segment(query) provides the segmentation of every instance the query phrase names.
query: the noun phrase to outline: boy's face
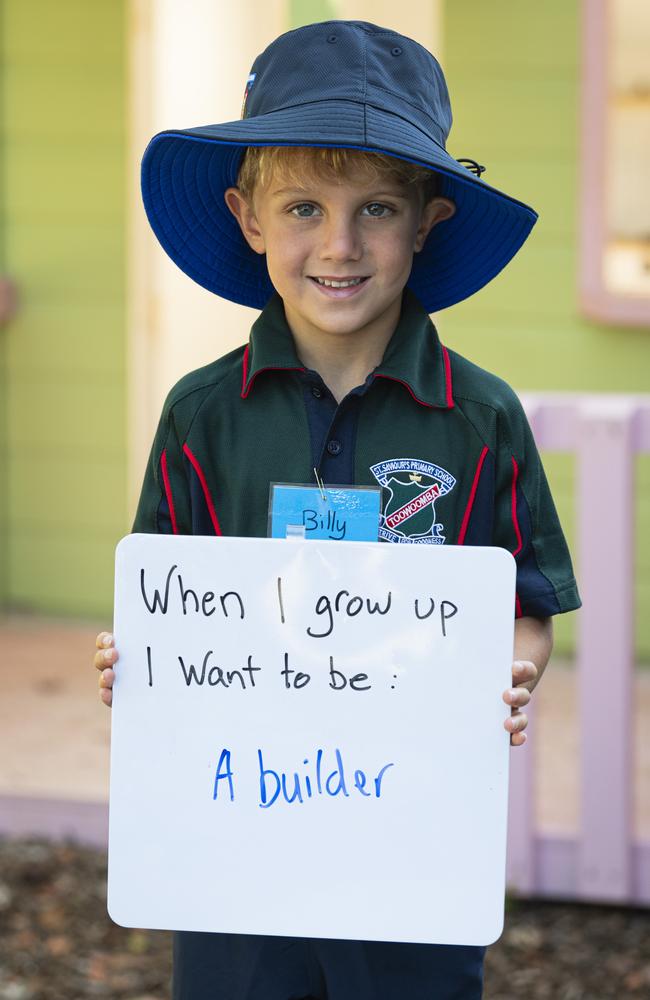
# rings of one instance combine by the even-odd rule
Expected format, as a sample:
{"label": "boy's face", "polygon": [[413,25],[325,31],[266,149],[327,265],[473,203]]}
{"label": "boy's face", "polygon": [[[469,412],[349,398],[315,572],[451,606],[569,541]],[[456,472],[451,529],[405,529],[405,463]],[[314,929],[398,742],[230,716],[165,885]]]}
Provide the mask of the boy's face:
{"label": "boy's face", "polygon": [[[265,253],[271,281],[283,300],[287,320],[294,333],[310,339],[327,335],[350,336],[360,331],[384,331],[388,322],[394,327],[399,317],[403,289],[410,274],[414,252],[420,251],[432,226],[453,214],[454,203],[439,197],[423,206],[421,192],[384,176],[372,179],[356,174],[339,181],[320,179],[296,188],[295,183],[278,176],[256,188],[250,205],[235,187],[226,191],[226,202],[235,215],[250,246],[258,253]],[[353,282],[345,287],[334,287],[330,283]]]}

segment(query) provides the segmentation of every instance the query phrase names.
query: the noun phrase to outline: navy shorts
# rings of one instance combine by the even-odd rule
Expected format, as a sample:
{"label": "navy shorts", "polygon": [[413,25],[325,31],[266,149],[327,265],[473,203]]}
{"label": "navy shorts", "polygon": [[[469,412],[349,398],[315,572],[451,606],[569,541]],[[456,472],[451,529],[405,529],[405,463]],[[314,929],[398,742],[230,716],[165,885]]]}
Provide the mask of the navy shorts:
{"label": "navy shorts", "polygon": [[173,1000],[329,1000],[481,1000],[485,947],[451,946],[183,932],[174,935]]}

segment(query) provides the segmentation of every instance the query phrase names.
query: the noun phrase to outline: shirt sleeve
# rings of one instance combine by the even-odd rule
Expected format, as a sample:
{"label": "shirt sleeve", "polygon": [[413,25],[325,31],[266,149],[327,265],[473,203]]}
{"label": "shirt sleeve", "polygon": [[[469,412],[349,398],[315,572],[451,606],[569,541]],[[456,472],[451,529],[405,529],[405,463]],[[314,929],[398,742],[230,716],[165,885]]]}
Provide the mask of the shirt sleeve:
{"label": "shirt sleeve", "polygon": [[132,531],[146,533],[191,534],[191,507],[183,449],[178,436],[172,409],[166,406],[160,420],[148,461]]}
{"label": "shirt sleeve", "polygon": [[513,553],[517,568],[516,597],[516,616],[543,617],[576,609],[581,605],[569,552],[538,451],[528,421],[518,398],[512,392],[500,414],[496,466],[495,542]]}

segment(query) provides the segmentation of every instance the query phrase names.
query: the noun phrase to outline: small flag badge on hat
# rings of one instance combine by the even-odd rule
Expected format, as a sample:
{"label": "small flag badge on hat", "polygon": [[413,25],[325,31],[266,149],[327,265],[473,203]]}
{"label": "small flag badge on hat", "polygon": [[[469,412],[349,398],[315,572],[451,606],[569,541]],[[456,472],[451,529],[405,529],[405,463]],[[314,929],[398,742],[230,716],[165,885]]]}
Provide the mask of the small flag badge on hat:
{"label": "small flag badge on hat", "polygon": [[246,106],[248,97],[256,78],[257,74],[253,72],[249,74],[246,84],[243,100],[241,112],[241,119],[244,119],[246,116]]}

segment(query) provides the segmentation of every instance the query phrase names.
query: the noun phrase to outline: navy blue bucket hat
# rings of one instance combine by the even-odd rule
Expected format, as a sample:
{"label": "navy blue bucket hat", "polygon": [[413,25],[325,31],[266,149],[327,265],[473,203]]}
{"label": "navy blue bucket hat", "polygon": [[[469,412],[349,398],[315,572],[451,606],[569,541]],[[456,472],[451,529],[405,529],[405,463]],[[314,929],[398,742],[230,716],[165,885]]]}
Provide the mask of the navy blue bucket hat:
{"label": "navy blue bucket hat", "polygon": [[143,198],[148,219],[161,245],[178,266],[203,287],[227,299],[261,310],[273,293],[264,257],[249,247],[224,200],[224,190],[236,184],[242,157],[247,146],[314,146],[358,149],[384,153],[437,171],[441,177],[440,194],[456,202],[456,214],[433,228],[422,250],[415,255],[408,283],[428,312],[436,312],[473,294],[501,271],[525,241],[538,216],[531,208],[487,184],[479,175],[446,152],[445,145],[452,121],[448,91],[440,64],[423,46],[395,32],[360,21],[331,21],[305,26],[281,35],[255,60],[246,87],[241,120],[161,133],[152,138],[144,154],[141,177]]}

